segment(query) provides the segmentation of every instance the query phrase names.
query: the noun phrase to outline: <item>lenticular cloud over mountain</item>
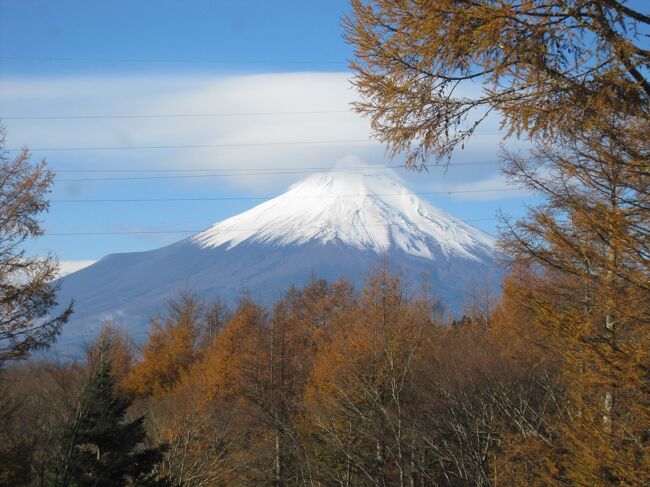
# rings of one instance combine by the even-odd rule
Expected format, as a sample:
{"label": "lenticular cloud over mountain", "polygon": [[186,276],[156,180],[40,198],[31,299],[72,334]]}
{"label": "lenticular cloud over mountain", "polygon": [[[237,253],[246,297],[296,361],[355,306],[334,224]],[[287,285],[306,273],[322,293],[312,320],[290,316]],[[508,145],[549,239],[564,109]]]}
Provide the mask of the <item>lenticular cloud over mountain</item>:
{"label": "lenticular cloud over mountain", "polygon": [[458,312],[467,287],[471,282],[498,285],[501,273],[495,264],[494,238],[445,213],[416,195],[394,176],[369,170],[339,170],[313,175],[295,184],[285,193],[238,215],[219,222],[192,237],[153,251],[109,255],[90,266],[63,278],[59,302],[64,303],[75,299],[75,313],[59,342],[60,352],[67,353],[90,341],[105,320],[112,319],[126,327],[133,336],[140,339],[145,337],[149,318],[162,309],[167,299],[179,292],[192,292],[208,300],[216,296],[233,302],[245,291],[264,301],[274,300],[291,284],[301,285],[315,276],[333,280],[343,277],[361,285],[363,277],[385,258],[396,271],[416,280],[425,273],[433,292],[442,299],[451,311]]}

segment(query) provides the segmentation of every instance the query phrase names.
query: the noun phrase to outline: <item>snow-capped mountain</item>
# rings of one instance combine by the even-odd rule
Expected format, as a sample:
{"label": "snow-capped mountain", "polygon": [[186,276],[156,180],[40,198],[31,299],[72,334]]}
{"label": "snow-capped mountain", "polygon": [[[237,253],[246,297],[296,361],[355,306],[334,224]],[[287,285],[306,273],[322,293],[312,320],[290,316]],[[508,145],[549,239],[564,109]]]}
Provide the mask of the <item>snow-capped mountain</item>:
{"label": "snow-capped mountain", "polygon": [[190,239],[202,247],[213,248],[224,246],[229,249],[246,242],[280,245],[300,245],[316,241],[325,244],[336,242],[363,250],[381,253],[391,250],[400,250],[411,255],[433,260],[439,251],[446,255],[454,254],[479,261],[482,254],[492,249],[494,243],[491,237],[445,213],[424,201],[394,178],[379,174],[329,172],[312,176],[294,185],[284,194],[241,214],[218,223]]}
{"label": "snow-capped mountain", "polygon": [[344,276],[357,283],[385,256],[393,267],[415,281],[426,273],[435,293],[453,310],[458,310],[469,281],[498,283],[502,274],[495,264],[494,239],[488,235],[443,212],[419,197],[391,175],[373,172],[333,171],[311,176],[295,184],[285,193],[240,214],[217,223],[206,230],[172,245],[151,251],[109,255],[91,266],[62,278],[59,303],[75,302],[75,313],[56,346],[63,354],[90,342],[104,320],[111,319],[127,327],[132,336],[139,340],[146,335],[149,318],[163,308],[165,301],[179,291],[192,292],[207,299],[216,296],[233,301],[245,290],[255,297],[267,302],[276,298],[291,284],[301,285],[313,276],[334,280]]}

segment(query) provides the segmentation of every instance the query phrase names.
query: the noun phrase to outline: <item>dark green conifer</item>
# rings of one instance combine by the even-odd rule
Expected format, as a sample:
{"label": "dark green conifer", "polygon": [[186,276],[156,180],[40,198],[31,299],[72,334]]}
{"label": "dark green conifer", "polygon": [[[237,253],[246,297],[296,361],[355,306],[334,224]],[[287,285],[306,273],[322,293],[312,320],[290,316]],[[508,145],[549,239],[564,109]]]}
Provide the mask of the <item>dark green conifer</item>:
{"label": "dark green conifer", "polygon": [[142,446],[146,439],[146,433],[144,427],[144,416],[132,421],[124,421],[125,414],[132,401],[116,392],[110,362],[102,361],[97,372],[89,382],[84,391],[75,418],[64,428],[61,451],[50,484],[57,486],[92,486],[96,487],[111,486],[161,486],[170,484],[164,479],[160,479],[155,472],[155,466],[161,460],[164,447],[146,448]]}

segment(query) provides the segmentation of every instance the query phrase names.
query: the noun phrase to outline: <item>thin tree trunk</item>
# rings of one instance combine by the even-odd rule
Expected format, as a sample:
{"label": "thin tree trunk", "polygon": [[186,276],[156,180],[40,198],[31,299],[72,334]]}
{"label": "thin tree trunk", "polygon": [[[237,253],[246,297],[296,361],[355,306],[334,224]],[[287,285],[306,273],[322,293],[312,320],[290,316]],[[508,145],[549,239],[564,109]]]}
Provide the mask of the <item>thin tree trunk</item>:
{"label": "thin tree trunk", "polygon": [[280,433],[276,425],[275,434],[275,447],[274,470],[274,477],[275,475],[274,484],[277,487],[282,487],[282,470],[281,447],[281,442]]}

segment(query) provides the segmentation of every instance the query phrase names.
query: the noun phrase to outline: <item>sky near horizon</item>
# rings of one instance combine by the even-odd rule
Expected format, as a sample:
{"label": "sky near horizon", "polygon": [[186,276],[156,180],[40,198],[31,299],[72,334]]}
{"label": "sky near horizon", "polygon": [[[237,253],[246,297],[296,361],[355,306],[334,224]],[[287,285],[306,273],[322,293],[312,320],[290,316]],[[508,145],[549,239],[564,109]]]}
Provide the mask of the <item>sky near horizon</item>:
{"label": "sky near horizon", "polygon": [[[213,224],[285,191],[289,185],[319,168],[372,166],[373,170],[400,165],[400,158],[388,159],[383,146],[370,138],[369,122],[349,109],[356,98],[347,64],[353,53],[342,37],[342,18],[349,7],[347,1],[161,1],[72,1],[0,0],[0,120],[7,129],[7,148],[12,150],[28,144],[35,159],[45,158],[56,174],[50,211],[43,219],[47,235],[28,245],[31,253],[53,252],[61,259],[64,271],[76,269],[111,253],[142,251],[172,243]],[[507,187],[496,165],[501,137],[496,119],[488,119],[464,150],[456,152],[448,169],[434,167],[425,173],[392,170],[416,192],[464,192],[422,195],[429,202],[493,235],[497,230],[496,212],[522,217],[531,196],[519,190],[481,191]],[[525,148],[525,141],[509,141],[509,148]]]}

